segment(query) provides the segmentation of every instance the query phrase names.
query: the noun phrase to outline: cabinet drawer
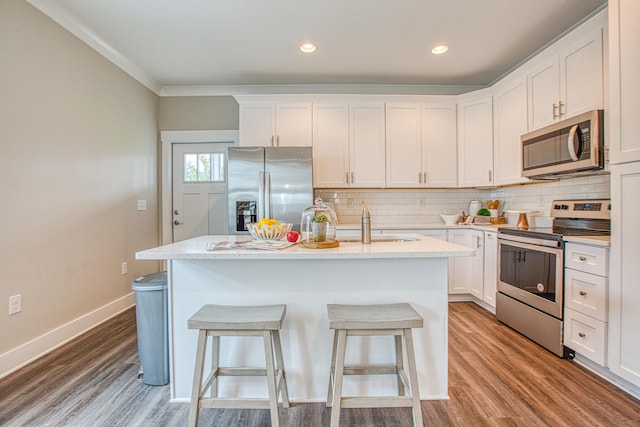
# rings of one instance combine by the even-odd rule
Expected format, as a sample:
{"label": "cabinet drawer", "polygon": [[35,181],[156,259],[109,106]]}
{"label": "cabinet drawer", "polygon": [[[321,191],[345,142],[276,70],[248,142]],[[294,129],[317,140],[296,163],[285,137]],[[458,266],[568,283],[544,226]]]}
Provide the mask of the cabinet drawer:
{"label": "cabinet drawer", "polygon": [[608,249],[603,247],[598,247],[571,243],[567,243],[565,247],[565,267],[572,269],[602,276],[607,276],[608,272]]}
{"label": "cabinet drawer", "polygon": [[606,366],[606,354],[607,324],[575,311],[570,308],[565,309],[564,332],[563,341],[564,345],[574,350],[581,355],[597,363],[602,366]]}
{"label": "cabinet drawer", "polygon": [[565,269],[565,306],[604,322],[608,320],[607,311],[607,302],[608,282],[607,278],[570,269]]}

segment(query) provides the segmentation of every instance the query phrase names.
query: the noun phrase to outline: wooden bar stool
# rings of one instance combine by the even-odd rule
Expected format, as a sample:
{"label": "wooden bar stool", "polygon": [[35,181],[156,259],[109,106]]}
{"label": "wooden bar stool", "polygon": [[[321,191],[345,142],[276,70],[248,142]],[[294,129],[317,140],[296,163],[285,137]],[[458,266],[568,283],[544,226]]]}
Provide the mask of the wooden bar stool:
{"label": "wooden bar stool", "polygon": [[[205,305],[188,320],[188,328],[199,330],[188,426],[196,426],[200,408],[227,408],[270,409],[272,427],[279,427],[278,397],[281,393],[283,407],[288,408],[289,404],[279,331],[282,327],[286,310],[286,305],[254,306],[237,306]],[[219,367],[220,336],[263,336],[266,364],[266,368],[234,367]],[[218,398],[218,379],[222,376],[267,376],[268,398]],[[204,382],[202,382],[207,340],[208,336],[212,336],[212,364],[211,371]],[[211,397],[205,397],[205,393],[211,388]]]}
{"label": "wooden bar stool", "polygon": [[[413,408],[413,426],[423,426],[413,342],[411,328],[423,328],[423,319],[407,302],[397,304],[367,305],[347,305],[327,304],[330,329],[334,329],[334,335],[327,405],[332,407],[330,427],[339,427],[341,408],[409,407]],[[396,360],[396,364],[370,366],[362,365],[344,366],[347,336],[377,336],[380,335],[394,335]],[[398,396],[342,397],[343,375],[380,375],[382,374],[396,374],[398,383]],[[404,353],[408,364],[408,376],[404,366]]]}

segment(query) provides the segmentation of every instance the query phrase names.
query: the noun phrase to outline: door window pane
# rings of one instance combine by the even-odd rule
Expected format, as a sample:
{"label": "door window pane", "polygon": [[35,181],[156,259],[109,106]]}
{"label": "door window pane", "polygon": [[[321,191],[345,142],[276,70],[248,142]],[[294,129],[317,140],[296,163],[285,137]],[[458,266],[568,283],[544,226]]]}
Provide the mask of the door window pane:
{"label": "door window pane", "polygon": [[184,155],[184,182],[225,182],[226,177],[224,153],[190,153]]}

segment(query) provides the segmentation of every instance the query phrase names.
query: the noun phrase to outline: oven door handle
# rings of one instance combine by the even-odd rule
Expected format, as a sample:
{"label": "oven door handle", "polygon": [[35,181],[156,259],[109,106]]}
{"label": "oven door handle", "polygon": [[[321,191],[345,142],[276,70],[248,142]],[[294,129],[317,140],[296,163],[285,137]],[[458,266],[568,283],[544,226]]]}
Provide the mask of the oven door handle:
{"label": "oven door handle", "polygon": [[498,240],[506,241],[514,243],[525,243],[542,246],[554,248],[560,248],[563,246],[561,241],[541,239],[533,237],[518,236],[514,236],[507,234],[498,234]]}

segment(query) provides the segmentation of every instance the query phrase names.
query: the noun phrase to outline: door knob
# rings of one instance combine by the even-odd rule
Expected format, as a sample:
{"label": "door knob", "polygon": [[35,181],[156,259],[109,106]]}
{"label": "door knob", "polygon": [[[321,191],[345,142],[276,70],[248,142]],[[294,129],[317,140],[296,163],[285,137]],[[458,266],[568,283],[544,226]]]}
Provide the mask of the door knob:
{"label": "door knob", "polygon": [[183,223],[178,220],[174,220],[173,224],[176,226],[180,225]]}

